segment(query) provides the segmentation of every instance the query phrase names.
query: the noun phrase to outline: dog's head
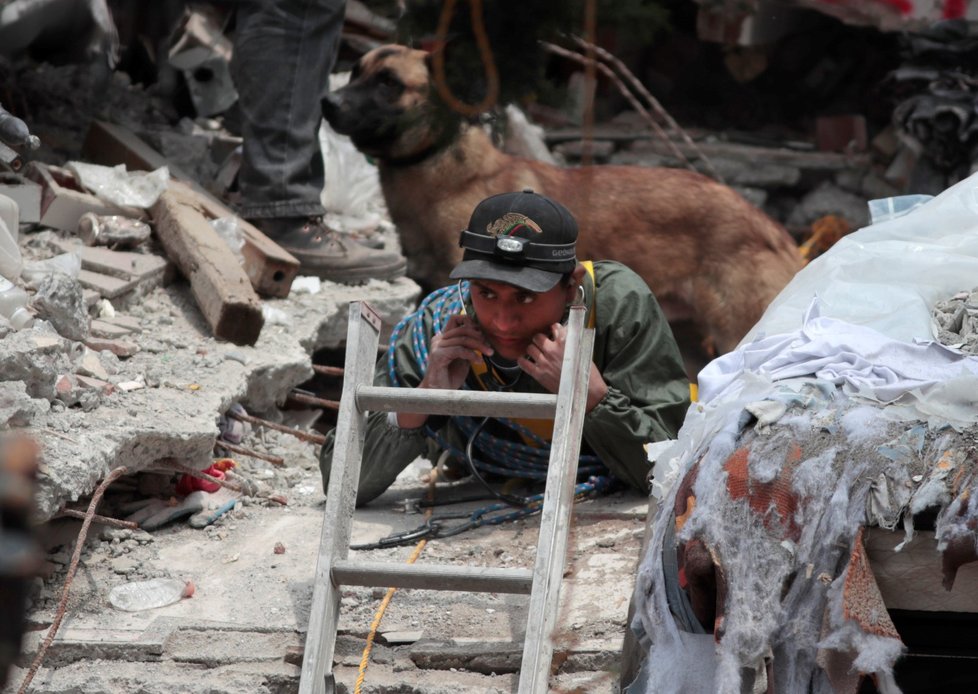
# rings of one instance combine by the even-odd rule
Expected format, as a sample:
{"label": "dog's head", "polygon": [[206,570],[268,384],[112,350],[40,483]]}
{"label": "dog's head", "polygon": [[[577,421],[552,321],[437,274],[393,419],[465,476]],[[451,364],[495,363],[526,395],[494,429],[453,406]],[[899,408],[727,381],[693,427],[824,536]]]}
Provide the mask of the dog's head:
{"label": "dog's head", "polygon": [[407,160],[434,147],[444,140],[447,130],[458,125],[436,116],[435,100],[432,96],[430,57],[426,52],[399,45],[389,45],[377,48],[364,55],[354,68],[348,85],[327,95],[321,102],[324,117],[336,132],[349,136],[356,147],[364,153],[382,160]]}

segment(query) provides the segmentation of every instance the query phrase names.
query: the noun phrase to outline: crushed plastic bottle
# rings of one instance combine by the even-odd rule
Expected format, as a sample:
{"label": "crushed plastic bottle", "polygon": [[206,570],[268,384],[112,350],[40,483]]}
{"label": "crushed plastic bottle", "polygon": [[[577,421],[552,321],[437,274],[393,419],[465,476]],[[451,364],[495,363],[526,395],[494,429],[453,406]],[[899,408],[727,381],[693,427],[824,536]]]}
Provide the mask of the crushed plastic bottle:
{"label": "crushed plastic bottle", "polygon": [[195,588],[193,582],[172,578],[158,578],[145,581],[131,582],[117,586],[110,591],[109,601],[112,606],[118,609],[131,612],[157,608],[175,603],[185,597],[190,597],[194,594]]}
{"label": "crushed plastic bottle", "polygon": [[34,321],[34,315],[27,309],[28,297],[25,290],[4,277],[0,275],[0,314],[7,318],[15,330],[20,330],[32,326]]}

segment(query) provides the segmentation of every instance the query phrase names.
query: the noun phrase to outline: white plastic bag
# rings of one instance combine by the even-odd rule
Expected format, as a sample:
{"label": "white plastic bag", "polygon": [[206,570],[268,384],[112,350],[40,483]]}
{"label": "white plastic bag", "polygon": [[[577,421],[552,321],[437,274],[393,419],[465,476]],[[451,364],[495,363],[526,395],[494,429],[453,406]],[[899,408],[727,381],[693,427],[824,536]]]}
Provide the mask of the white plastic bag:
{"label": "white plastic bag", "polygon": [[84,187],[94,192],[96,196],[103,200],[122,207],[135,207],[147,209],[153,205],[166,188],[169,180],[169,173],[167,167],[161,167],[152,172],[144,172],[138,171],[128,172],[123,164],[113,167],[109,167],[82,162],[72,161],[65,167],[74,174]]}
{"label": "white plastic bag", "polygon": [[843,238],[830,250],[802,269],[772,302],[762,317],[739,344],[744,345],[761,337],[791,332],[801,327],[806,312],[815,297],[819,299],[820,315],[873,328],[892,339],[909,342],[932,339],[931,310],[936,302],[978,285],[978,174],[975,174],[901,216],[863,228]]}
{"label": "white plastic bag", "polygon": [[44,278],[53,273],[60,273],[76,279],[79,275],[81,268],[81,259],[79,254],[74,252],[60,254],[44,260],[25,262],[21,274],[23,280],[30,286],[36,289]]}
{"label": "white plastic bag", "polygon": [[[323,120],[319,136],[324,165],[325,186],[320,199],[326,210],[344,217],[357,218],[369,217],[365,224],[376,224],[375,214],[371,213],[370,207],[371,203],[379,204],[383,201],[377,169],[354,146],[348,137],[339,135]],[[331,76],[331,90],[341,87],[349,80],[349,72]],[[348,228],[354,228],[356,224],[344,224]]]}

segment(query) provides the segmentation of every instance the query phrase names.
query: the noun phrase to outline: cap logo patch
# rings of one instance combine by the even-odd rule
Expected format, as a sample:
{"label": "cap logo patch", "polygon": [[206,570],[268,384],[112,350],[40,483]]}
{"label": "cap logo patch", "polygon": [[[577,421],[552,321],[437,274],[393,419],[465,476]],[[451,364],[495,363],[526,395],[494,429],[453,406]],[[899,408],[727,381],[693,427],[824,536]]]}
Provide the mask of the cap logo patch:
{"label": "cap logo patch", "polygon": [[537,223],[522,214],[514,212],[509,212],[487,225],[487,232],[490,236],[495,237],[501,235],[511,236],[522,227],[526,227],[537,233],[543,233],[543,231]]}

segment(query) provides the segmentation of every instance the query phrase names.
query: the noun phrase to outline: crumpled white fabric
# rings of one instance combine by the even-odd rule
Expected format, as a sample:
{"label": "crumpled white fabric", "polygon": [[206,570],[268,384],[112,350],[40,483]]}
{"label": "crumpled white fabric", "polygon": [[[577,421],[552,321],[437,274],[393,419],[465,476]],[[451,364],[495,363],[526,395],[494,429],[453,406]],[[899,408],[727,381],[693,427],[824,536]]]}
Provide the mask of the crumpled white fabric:
{"label": "crumpled white fabric", "polygon": [[889,338],[874,329],[819,315],[818,299],[812,302],[803,326],[794,332],[759,339],[713,361],[700,372],[698,379],[700,402],[705,404],[725,394],[744,371],[765,375],[773,381],[810,376],[841,386],[848,395],[858,395],[884,404],[894,402],[909,392],[927,388],[965,376],[978,377],[978,358],[961,354],[935,342],[909,343]]}

